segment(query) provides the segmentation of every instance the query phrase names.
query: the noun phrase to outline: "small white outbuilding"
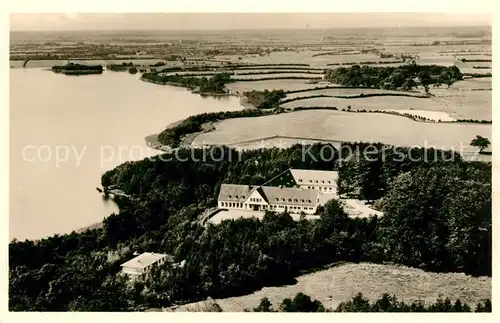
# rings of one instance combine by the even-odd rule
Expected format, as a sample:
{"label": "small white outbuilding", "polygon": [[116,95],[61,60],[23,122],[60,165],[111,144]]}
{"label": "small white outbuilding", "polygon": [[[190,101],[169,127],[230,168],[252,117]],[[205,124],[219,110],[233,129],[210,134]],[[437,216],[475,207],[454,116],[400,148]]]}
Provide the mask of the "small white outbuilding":
{"label": "small white outbuilding", "polygon": [[145,252],[126,262],[121,265],[123,274],[124,273],[131,276],[138,276],[149,273],[153,267],[158,266],[168,261],[172,261],[171,256],[164,254]]}

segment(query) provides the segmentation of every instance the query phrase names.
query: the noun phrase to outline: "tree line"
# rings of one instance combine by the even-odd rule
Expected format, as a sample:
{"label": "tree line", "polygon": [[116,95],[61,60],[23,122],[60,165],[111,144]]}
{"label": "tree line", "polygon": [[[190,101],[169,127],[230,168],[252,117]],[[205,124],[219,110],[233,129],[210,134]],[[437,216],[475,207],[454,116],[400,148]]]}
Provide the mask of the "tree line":
{"label": "tree line", "polygon": [[284,299],[277,309],[274,309],[272,304],[267,297],[262,298],[258,306],[253,308],[253,312],[355,312],[491,312],[492,308],[491,300],[487,299],[477,303],[473,310],[468,304],[463,304],[458,298],[453,304],[448,297],[444,299],[438,298],[434,303],[426,304],[420,301],[414,301],[409,304],[398,300],[396,296],[385,293],[378,299],[372,302],[365,298],[362,293],[359,293],[350,300],[340,303],[335,310],[325,308],[321,302],[311,299],[311,297],[302,293],[298,293],[292,298],[288,298]]}
{"label": "tree line", "polygon": [[187,134],[194,133],[202,131],[202,126],[204,123],[218,121],[231,118],[252,117],[262,116],[270,114],[271,112],[253,109],[246,109],[248,110],[206,113],[191,116],[185,119],[179,124],[173,127],[167,128],[158,135],[158,140],[164,145],[170,146],[171,148],[175,148],[179,146],[183,137]]}

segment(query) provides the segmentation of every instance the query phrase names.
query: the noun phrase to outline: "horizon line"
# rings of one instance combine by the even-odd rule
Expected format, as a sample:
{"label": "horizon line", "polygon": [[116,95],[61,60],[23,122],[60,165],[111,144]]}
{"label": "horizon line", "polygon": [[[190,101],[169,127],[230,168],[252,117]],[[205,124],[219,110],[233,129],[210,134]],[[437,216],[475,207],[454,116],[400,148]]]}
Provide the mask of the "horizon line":
{"label": "horizon line", "polygon": [[341,27],[316,27],[312,26],[308,27],[294,27],[272,28],[214,28],[192,29],[178,29],[172,28],[158,29],[144,28],[114,29],[59,29],[61,30],[53,29],[10,29],[9,32],[105,32],[148,31],[165,31],[186,32],[190,32],[194,31],[198,32],[203,31],[242,31],[275,30],[309,30],[313,29],[318,30],[341,29],[379,29],[392,28],[397,29],[420,28],[454,28],[461,27],[459,28],[476,27],[487,27],[492,28],[492,24],[465,24],[463,25],[422,25],[400,26],[363,26]]}

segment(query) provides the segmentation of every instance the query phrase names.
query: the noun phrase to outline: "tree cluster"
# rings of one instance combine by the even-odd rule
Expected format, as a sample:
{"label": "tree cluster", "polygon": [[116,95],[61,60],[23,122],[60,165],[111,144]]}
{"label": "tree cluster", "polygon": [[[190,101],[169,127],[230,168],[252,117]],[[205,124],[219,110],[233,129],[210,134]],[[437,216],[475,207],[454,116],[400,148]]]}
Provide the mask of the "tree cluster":
{"label": "tree cluster", "polygon": [[409,64],[396,67],[379,67],[354,65],[348,68],[342,67],[334,69],[328,70],[324,78],[331,82],[343,85],[355,87],[364,87],[388,89],[399,89],[410,90],[420,84],[428,91],[429,84],[443,83],[449,86],[455,82],[462,79],[462,74],[456,66],[446,67],[447,66]]}
{"label": "tree cluster", "polygon": [[131,62],[124,62],[120,64],[108,64],[106,67],[107,70],[119,72],[123,72],[129,70],[129,68],[133,67],[135,65]]}
{"label": "tree cluster", "polygon": [[258,109],[271,109],[276,107],[280,104],[282,99],[286,97],[286,93],[282,90],[276,90],[268,91],[267,89],[263,91],[259,91],[253,90],[254,91],[245,92],[244,95],[248,100],[248,102],[255,106]]}

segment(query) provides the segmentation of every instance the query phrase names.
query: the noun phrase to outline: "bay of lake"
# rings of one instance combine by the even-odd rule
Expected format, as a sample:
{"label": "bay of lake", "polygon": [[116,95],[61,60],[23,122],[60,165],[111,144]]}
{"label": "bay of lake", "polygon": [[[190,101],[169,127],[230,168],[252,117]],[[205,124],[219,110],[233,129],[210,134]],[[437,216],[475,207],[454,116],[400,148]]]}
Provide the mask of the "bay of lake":
{"label": "bay of lake", "polygon": [[67,76],[36,68],[10,69],[10,193],[9,236],[18,240],[43,238],[55,234],[67,233],[103,220],[107,216],[119,210],[111,200],[106,200],[96,191],[103,173],[126,161],[139,160],[158,153],[146,145],[144,136],[159,132],[171,123],[189,116],[206,112],[242,110],[238,97],[202,97],[182,88],[152,84],[138,80],[139,76],[127,73],[106,71],[101,75]]}

